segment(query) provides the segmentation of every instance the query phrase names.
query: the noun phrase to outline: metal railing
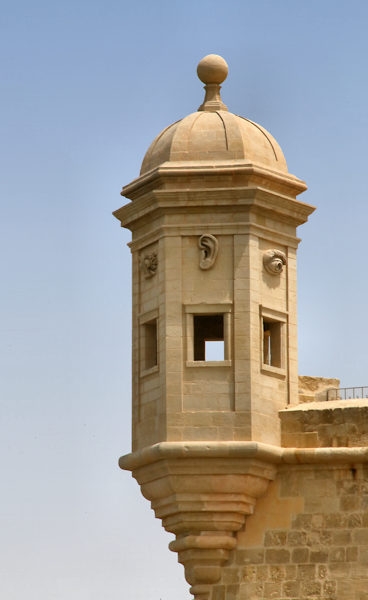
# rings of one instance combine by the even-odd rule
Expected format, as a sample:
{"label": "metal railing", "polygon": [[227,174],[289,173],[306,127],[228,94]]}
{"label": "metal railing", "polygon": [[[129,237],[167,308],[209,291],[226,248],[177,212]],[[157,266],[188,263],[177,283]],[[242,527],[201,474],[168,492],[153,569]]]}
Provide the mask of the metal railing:
{"label": "metal railing", "polygon": [[340,388],[335,388],[327,390],[327,401],[338,400],[347,400],[368,398],[368,386],[360,386],[362,387]]}

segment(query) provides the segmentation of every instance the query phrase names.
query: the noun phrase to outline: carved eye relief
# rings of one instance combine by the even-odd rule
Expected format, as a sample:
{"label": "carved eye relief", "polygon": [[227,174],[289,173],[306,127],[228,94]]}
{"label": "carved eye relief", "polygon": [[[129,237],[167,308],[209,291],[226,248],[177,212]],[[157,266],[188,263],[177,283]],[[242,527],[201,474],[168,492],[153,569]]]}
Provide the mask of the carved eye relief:
{"label": "carved eye relief", "polygon": [[158,266],[158,262],[157,251],[152,253],[141,256],[140,261],[140,266],[145,278],[149,278],[153,277],[156,273]]}
{"label": "carved eye relief", "polygon": [[265,269],[269,274],[274,275],[280,275],[284,267],[287,263],[287,261],[285,253],[281,251],[273,249],[264,252],[263,259],[263,264]]}
{"label": "carved eye relief", "polygon": [[198,245],[201,251],[200,254],[200,260],[199,265],[201,269],[206,270],[211,268],[214,264],[216,260],[218,252],[218,241],[216,237],[210,234],[204,234],[199,238]]}

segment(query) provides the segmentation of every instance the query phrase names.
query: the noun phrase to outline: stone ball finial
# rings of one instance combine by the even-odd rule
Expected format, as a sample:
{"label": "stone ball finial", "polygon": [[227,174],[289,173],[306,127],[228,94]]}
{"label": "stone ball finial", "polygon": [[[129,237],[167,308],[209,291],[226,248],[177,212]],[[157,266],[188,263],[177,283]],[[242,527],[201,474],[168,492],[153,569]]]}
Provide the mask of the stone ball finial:
{"label": "stone ball finial", "polygon": [[205,84],[221,84],[226,78],[228,74],[228,66],[225,60],[221,56],[214,54],[209,54],[203,58],[198,64],[197,69],[197,73],[200,80]]}
{"label": "stone ball finial", "polygon": [[204,57],[199,63],[197,67],[197,72],[199,79],[206,85],[204,86],[206,93],[204,101],[198,110],[201,111],[215,112],[219,110],[223,110],[227,111],[227,106],[223,103],[220,95],[221,83],[226,79],[228,72],[228,66],[225,60],[220,56],[215,54],[211,54]]}

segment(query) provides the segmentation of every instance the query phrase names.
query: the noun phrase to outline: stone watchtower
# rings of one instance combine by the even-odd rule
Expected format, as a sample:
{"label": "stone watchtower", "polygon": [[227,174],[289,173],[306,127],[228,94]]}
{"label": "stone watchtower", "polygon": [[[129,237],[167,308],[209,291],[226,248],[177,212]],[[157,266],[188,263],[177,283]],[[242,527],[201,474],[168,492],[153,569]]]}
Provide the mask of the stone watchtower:
{"label": "stone watchtower", "polygon": [[133,288],[133,453],[120,459],[121,468],[131,470],[166,530],[176,535],[169,547],[178,554],[196,600],[211,600],[223,568],[236,545],[247,515],[252,515],[257,498],[264,494],[276,473],[276,465],[282,462],[280,412],[298,405],[296,274],[297,227],[306,221],[314,208],[295,199],[307,186],[288,171],[284,155],[274,138],[262,126],[228,111],[220,96],[220,84],[227,78],[227,64],[220,56],[208,55],[198,64],[198,76],[205,85],[205,98],[198,111],[167,127],[152,143],[145,156],[139,177],[122,189],[122,194],[131,201],[113,214],[132,232]]}
{"label": "stone watchtower", "polygon": [[274,475],[274,461],[268,459],[266,444],[280,445],[279,411],[298,400],[296,292],[296,227],[305,222],[314,208],[295,199],[307,186],[289,172],[282,152],[274,138],[262,126],[228,111],[220,96],[220,85],[228,75],[227,63],[217,55],[208,55],[198,65],[198,76],[205,85],[205,99],[197,111],[168,127],[152,143],[145,156],[139,177],[123,189],[122,194],[132,201],[113,213],[132,232],[133,294],[133,454],[120,459],[121,468],[130,469],[166,529],[177,536],[171,546],[185,567],[186,577],[197,599],[208,599],[211,585],[220,578],[220,568],[237,542],[235,534]]}
{"label": "stone watchtower", "polygon": [[227,77],[227,63],[220,57],[211,54],[198,64],[198,76],[205,84],[206,96],[198,111],[168,127],[152,143],[145,156],[139,177],[123,189],[122,194],[133,201],[113,213],[132,233],[133,281],[133,452],[160,442],[249,440],[280,444],[278,411],[296,401],[298,391],[296,309],[296,227],[306,221],[313,208],[296,200],[296,195],[306,189],[304,182],[289,174],[283,153],[274,138],[259,125],[229,112],[220,97],[220,83]]}

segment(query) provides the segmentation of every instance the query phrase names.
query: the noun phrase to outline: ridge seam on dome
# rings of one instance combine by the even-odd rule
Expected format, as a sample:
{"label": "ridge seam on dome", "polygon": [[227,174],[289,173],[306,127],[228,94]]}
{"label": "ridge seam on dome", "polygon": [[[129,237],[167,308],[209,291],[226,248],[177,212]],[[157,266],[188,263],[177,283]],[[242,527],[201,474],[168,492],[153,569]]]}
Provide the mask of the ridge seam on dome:
{"label": "ridge seam on dome", "polygon": [[192,122],[189,130],[191,132],[194,126],[194,125],[198,119],[202,116],[202,113],[197,111],[198,112]]}
{"label": "ridge seam on dome", "polygon": [[240,115],[238,115],[238,117],[250,123],[256,127],[264,136],[267,140],[271,147],[273,151],[276,161],[278,161],[278,158],[275,150],[273,145],[271,141],[262,128],[256,123]]}
{"label": "ridge seam on dome", "polygon": [[160,134],[156,137],[156,144],[166,132],[181,121],[183,120],[181,119],[179,119],[162,130]]}
{"label": "ridge seam on dome", "polygon": [[[195,123],[200,117],[202,113],[197,113],[199,114],[192,113],[196,116],[195,117],[193,120],[189,129],[189,132],[191,132],[193,128]],[[173,145],[175,144],[172,144],[170,150],[170,160],[171,158],[172,153],[173,149]],[[187,152],[188,150],[188,143],[187,145]],[[188,137],[189,139],[189,136]]]}
{"label": "ridge seam on dome", "polygon": [[221,115],[217,110],[216,113],[219,117],[222,122],[223,125],[225,138],[226,150],[229,150],[228,140],[227,133],[226,129],[225,122]]}

